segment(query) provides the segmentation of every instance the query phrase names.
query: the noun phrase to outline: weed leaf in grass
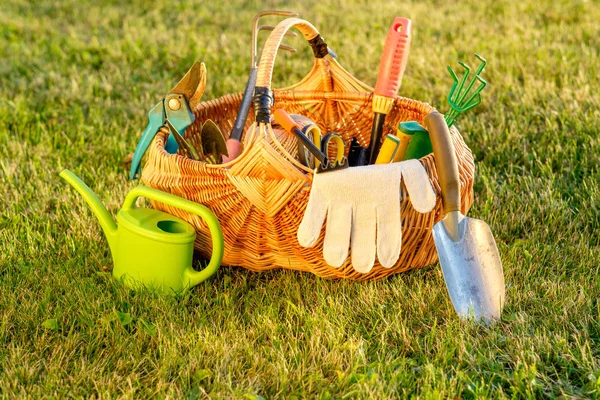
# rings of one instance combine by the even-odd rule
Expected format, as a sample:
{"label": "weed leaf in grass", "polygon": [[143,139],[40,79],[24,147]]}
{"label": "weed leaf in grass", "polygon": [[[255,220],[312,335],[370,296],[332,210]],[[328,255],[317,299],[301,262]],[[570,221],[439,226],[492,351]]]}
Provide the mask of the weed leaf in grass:
{"label": "weed leaf in grass", "polygon": [[142,318],[141,317],[140,322],[141,324],[144,332],[150,336],[154,336],[156,335],[158,330],[157,329],[155,325],[148,321]]}
{"label": "weed leaf in grass", "polygon": [[212,374],[209,370],[205,369],[200,369],[195,372],[193,376],[195,381],[200,382],[201,382],[208,378],[212,376]]}
{"label": "weed leaf in grass", "polygon": [[44,321],[41,325],[48,330],[57,331],[59,330],[59,326],[57,320],[53,318],[52,319],[48,319]]}
{"label": "weed leaf in grass", "polygon": [[259,395],[257,395],[248,393],[244,395],[244,398],[250,400],[266,400],[265,398]]}
{"label": "weed leaf in grass", "polygon": [[190,392],[189,397],[188,395],[188,400],[193,400],[201,398],[201,396],[203,393],[198,387],[194,387]]}
{"label": "weed leaf in grass", "polygon": [[131,313],[124,313],[117,310],[115,310],[115,315],[116,313],[117,318],[123,326],[126,326],[130,324],[133,320],[133,319],[130,314]]}

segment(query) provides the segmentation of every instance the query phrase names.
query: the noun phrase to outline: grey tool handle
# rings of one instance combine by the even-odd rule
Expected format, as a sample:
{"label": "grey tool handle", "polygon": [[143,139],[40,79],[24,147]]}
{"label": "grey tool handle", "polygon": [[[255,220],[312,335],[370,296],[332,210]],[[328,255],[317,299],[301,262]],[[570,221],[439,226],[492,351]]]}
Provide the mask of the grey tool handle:
{"label": "grey tool handle", "polygon": [[230,134],[230,139],[234,139],[240,141],[243,133],[246,120],[248,116],[249,110],[252,100],[256,84],[257,72],[257,67],[252,67],[250,74],[242,99],[235,122]]}
{"label": "grey tool handle", "polygon": [[457,158],[448,127],[442,114],[435,111],[426,116],[424,120],[431,141],[442,194],[443,208],[444,214],[454,211],[460,211],[460,182]]}

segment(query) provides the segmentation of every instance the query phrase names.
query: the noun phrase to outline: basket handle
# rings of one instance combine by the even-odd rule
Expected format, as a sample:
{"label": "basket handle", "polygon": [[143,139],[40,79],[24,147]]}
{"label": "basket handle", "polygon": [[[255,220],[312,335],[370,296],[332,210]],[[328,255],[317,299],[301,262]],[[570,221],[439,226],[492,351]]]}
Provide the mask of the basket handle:
{"label": "basket handle", "polygon": [[280,45],[285,35],[292,27],[296,27],[306,39],[312,48],[316,58],[323,58],[328,55],[328,48],[323,38],[315,27],[309,22],[299,18],[292,17],[281,21],[270,34],[263,48],[257,71],[257,78],[254,99],[254,106],[256,118],[256,122],[263,122],[268,123],[270,120],[270,108],[273,103],[273,97],[271,89],[272,78],[276,56]]}

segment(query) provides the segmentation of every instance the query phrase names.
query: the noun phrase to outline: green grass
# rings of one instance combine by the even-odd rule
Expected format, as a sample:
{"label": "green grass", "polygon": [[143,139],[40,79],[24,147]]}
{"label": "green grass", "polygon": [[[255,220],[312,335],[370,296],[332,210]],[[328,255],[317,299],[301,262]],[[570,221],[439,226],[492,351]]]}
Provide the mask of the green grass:
{"label": "green grass", "polygon": [[[114,215],[131,186],[120,160],[133,149],[146,122],[146,113],[198,59],[208,67],[207,99],[242,90],[247,80],[251,18],[260,9],[285,7],[283,3],[250,1],[223,2],[115,1],[97,2],[3,0],[0,5],[0,397],[159,398],[279,398],[514,397],[600,397],[599,267],[600,263],[600,95],[600,8],[596,1],[480,1],[451,6],[446,1],[409,2],[357,1],[305,2],[295,10],[318,27],[339,56],[340,63],[359,78],[373,86],[385,34],[394,14],[413,19],[414,37],[401,95],[429,102],[445,112],[450,79],[444,67],[460,59],[473,63],[472,52],[478,52],[490,61],[484,75],[489,82],[482,105],[457,122],[476,159],[475,205],[469,214],[491,224],[505,267],[507,302],[502,321],[489,329],[460,322],[453,312],[438,265],[371,283],[324,280],[309,274],[280,271],[259,274],[228,267],[181,299],[131,292],[112,281],[110,252],[99,226],[80,197],[57,176],[62,167],[72,169],[93,188]],[[276,63],[275,87],[297,82],[312,65],[308,46],[299,38],[285,41],[301,49],[296,55],[283,54]]]}

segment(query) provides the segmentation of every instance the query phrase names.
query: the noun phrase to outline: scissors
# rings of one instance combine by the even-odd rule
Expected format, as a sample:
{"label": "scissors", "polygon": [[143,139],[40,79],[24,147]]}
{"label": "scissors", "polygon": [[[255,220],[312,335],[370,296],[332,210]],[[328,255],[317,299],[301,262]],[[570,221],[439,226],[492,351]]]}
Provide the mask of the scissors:
{"label": "scissors", "polygon": [[206,69],[204,63],[195,62],[191,68],[176,86],[157,104],[149,111],[148,116],[149,122],[142,135],[136,147],[133,157],[130,172],[130,179],[134,179],[140,172],[140,166],[143,155],[161,127],[167,125],[171,133],[164,148],[170,155],[176,153],[179,147],[186,150],[190,158],[199,159],[196,151],[183,137],[184,130],[194,122],[195,117],[192,111],[198,104],[204,92],[206,85]]}
{"label": "scissors", "polygon": [[[276,122],[282,126],[285,130],[295,135],[299,141],[299,157],[301,162],[310,168],[316,168],[316,173],[328,172],[335,170],[347,168],[349,165],[345,155],[345,144],[343,139],[338,133],[330,133],[321,139],[320,129],[314,124],[308,124],[302,131],[298,124],[283,109],[279,109],[274,112],[273,116]],[[332,142],[336,143],[336,157],[333,161],[328,158],[329,149]]]}
{"label": "scissors", "polygon": [[[339,170],[340,165],[348,164],[345,155],[345,143],[342,137],[338,133],[330,132],[322,138],[320,129],[315,124],[310,124],[301,129],[302,133],[316,146],[325,157],[328,164],[321,169],[322,162],[306,147],[302,141],[299,141],[299,147],[298,151],[300,162],[304,165],[310,168],[321,168],[320,172],[333,169],[337,164]],[[330,149],[332,143],[335,147],[335,160],[329,159]]]}

